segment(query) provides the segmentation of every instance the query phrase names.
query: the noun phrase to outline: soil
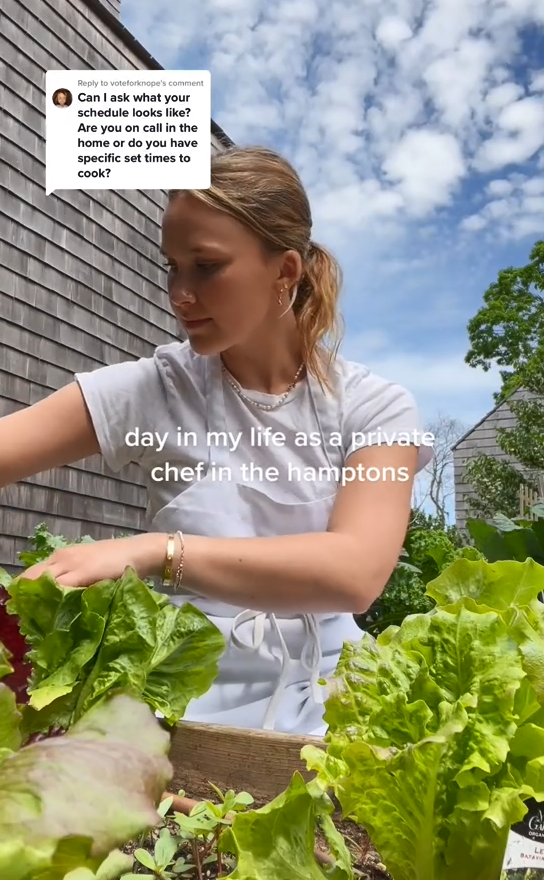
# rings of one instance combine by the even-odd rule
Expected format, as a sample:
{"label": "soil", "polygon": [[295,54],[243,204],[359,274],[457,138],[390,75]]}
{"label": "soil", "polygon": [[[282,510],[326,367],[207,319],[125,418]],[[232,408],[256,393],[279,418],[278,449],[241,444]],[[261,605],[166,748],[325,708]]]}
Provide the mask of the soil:
{"label": "soil", "polygon": [[[390,876],[386,871],[378,855],[371,845],[367,835],[363,828],[349,820],[343,820],[338,812],[332,815],[335,826],[342,835],[351,854],[353,866],[357,880],[391,880]],[[234,862],[224,864],[222,873],[219,873],[216,863],[206,865],[202,872],[202,880],[215,880],[229,875],[235,866]],[[151,832],[146,841],[133,842],[124,847],[124,852],[131,853],[138,847],[143,847],[152,853],[159,831]],[[204,790],[196,792],[185,792],[186,796],[196,799],[214,800],[209,791]],[[184,844],[175,857],[184,856],[188,861],[192,861],[192,853],[189,844]],[[200,880],[195,869],[176,876],[190,880]],[[326,841],[318,831],[316,838],[316,845],[322,850],[327,851]],[[149,874],[149,869],[135,861],[133,873]],[[167,825],[174,835],[177,831],[177,826],[168,820]],[[251,808],[257,808],[265,804],[256,801]]]}

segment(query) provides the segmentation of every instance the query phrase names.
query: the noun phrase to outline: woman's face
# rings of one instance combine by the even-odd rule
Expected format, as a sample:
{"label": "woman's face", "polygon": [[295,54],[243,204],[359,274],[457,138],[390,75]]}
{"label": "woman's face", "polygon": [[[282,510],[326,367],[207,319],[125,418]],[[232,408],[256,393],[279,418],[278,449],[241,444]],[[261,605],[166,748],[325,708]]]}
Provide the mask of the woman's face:
{"label": "woman's face", "polygon": [[67,98],[66,93],[62,91],[58,93],[57,98],[57,102],[60,106],[64,106],[66,104]]}
{"label": "woman's face", "polygon": [[281,289],[285,259],[280,256],[268,256],[258,238],[242,224],[226,213],[212,208],[188,194],[178,193],[169,203],[164,214],[162,228],[162,251],[168,266],[168,293],[175,314],[186,331],[192,348],[201,354],[217,354],[245,341],[274,317],[277,323],[278,311],[278,294]]}

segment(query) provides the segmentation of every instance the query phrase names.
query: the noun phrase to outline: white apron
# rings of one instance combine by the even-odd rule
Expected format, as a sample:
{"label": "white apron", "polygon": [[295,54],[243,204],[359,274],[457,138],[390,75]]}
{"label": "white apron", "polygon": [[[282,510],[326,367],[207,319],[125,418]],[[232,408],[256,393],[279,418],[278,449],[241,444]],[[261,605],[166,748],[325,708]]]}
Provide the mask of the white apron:
{"label": "white apron", "polygon": [[[178,606],[188,602],[201,609],[222,632],[227,642],[227,648],[219,663],[219,674],[211,689],[202,697],[190,703],[184,717],[188,721],[258,729],[273,729],[294,734],[322,736],[327,731],[323,719],[323,702],[327,695],[317,679],[329,676],[335,669],[344,640],[359,640],[363,636],[351,614],[300,614],[287,617],[254,609],[246,609],[199,596],[192,592],[189,582],[183,594],[171,595],[171,601]],[[328,481],[317,482],[317,500],[310,502],[293,501],[287,493],[281,501],[266,494],[267,482],[259,483],[258,488],[224,480],[213,480],[209,475],[195,482],[156,513],[151,524],[151,530],[170,533],[180,529],[184,534],[212,537],[266,537],[326,531],[336,492],[330,493],[331,485]],[[206,432],[227,431],[227,425],[220,357],[205,357]],[[339,430],[341,401],[331,396],[328,400],[315,379],[308,374],[310,397],[326,454],[328,466],[332,467],[328,444],[331,433]],[[228,448],[209,447],[209,461],[220,467],[229,466]]]}

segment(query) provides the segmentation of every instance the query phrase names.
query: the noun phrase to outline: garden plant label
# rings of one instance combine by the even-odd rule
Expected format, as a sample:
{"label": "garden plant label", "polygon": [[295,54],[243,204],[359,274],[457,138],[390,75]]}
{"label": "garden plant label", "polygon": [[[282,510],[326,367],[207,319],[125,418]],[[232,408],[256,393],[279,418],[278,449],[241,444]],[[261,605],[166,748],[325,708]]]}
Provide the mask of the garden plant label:
{"label": "garden plant label", "polygon": [[540,804],[531,798],[526,804],[528,808],[528,812],[522,821],[512,826],[508,839],[501,877],[501,880],[544,880],[544,804]]}

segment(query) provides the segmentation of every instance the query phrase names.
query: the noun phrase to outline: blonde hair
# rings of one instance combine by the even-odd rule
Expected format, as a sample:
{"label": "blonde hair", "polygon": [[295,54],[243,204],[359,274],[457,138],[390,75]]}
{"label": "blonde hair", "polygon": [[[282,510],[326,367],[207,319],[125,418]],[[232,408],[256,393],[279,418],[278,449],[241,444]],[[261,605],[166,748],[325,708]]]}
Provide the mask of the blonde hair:
{"label": "blonde hair", "polygon": [[322,385],[331,388],[328,373],[339,347],[341,336],[341,319],[338,313],[338,303],[342,280],[341,270],[334,256],[324,247],[311,240],[312,219],[309,202],[300,177],[290,163],[273,151],[259,147],[233,147],[213,156],[211,166],[211,188],[203,190],[170,191],[169,199],[179,192],[185,192],[213,207],[228,213],[253,231],[267,247],[274,251],[294,250],[301,256],[303,267],[293,308],[300,334],[304,363]]}

